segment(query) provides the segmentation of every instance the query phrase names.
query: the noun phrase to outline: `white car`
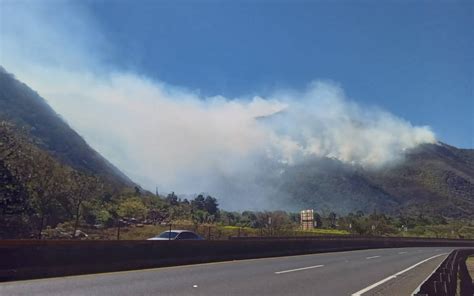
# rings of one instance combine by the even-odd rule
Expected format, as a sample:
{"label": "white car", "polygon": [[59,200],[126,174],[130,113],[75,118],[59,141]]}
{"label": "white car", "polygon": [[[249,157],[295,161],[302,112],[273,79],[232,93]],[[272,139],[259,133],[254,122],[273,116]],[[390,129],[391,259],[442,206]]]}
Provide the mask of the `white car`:
{"label": "white car", "polygon": [[191,231],[185,230],[170,230],[168,231],[162,232],[162,233],[154,237],[147,239],[148,240],[203,240],[203,238],[197,234]]}

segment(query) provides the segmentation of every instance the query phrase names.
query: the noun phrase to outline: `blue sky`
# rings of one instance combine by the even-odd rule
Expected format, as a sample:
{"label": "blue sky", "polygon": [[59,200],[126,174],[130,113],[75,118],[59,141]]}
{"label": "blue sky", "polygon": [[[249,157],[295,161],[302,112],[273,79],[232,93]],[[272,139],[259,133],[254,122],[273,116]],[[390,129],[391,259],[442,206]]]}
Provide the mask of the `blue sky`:
{"label": "blue sky", "polygon": [[393,165],[404,160],[405,152],[421,144],[442,141],[458,147],[474,148],[474,119],[473,76],[474,29],[473,2],[437,1],[312,2],[228,1],[84,1],[48,0],[42,1],[0,0],[0,64],[40,94],[93,148],[145,188],[153,191],[157,185],[162,192],[196,193],[207,192],[218,197],[225,208],[272,208],[267,202],[275,200],[275,188],[262,185],[258,180],[269,174],[268,168],[296,164],[312,157],[328,157],[370,169]]}
{"label": "blue sky", "polygon": [[470,1],[341,1],[135,1],[90,1],[87,5],[97,24],[113,46],[106,61],[116,67],[127,69],[176,85],[198,90],[205,95],[221,95],[232,97],[257,93],[261,95],[282,88],[302,88],[314,79],[330,80],[341,84],[350,98],[362,103],[379,106],[417,125],[430,125],[442,141],[461,147],[474,147],[474,95],[473,91],[474,47],[474,3]]}

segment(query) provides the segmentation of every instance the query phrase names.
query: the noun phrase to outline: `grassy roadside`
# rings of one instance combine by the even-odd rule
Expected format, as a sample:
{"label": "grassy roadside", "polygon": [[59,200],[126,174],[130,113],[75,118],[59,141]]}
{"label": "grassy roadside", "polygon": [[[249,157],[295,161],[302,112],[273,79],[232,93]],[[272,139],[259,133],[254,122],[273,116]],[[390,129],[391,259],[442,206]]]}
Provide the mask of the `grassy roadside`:
{"label": "grassy roadside", "polygon": [[[297,236],[348,235],[358,235],[354,230],[351,232],[343,225],[337,228],[317,228],[303,231],[295,224],[290,224],[277,228],[273,227],[257,228],[235,226],[225,225],[220,223],[204,224],[195,224],[191,221],[187,220],[176,220],[172,225],[172,229],[180,229],[191,230],[199,234],[206,239],[217,240],[227,239],[230,237],[256,237],[261,236],[265,237],[282,236],[290,237]],[[467,225],[451,223],[443,225],[435,225],[417,226],[406,231],[391,228],[390,231],[377,230],[372,233],[360,234],[366,236],[405,237],[434,238],[460,239],[461,238],[470,239],[474,239],[474,227]],[[169,225],[164,224],[152,225],[147,225],[138,224],[134,225],[124,226],[120,228],[120,240],[141,240],[153,237],[169,229]],[[90,225],[84,224],[79,229],[88,234],[89,239],[113,240],[117,238],[118,229],[116,227],[96,229]],[[66,233],[72,233],[72,223],[64,223],[57,227]],[[61,238],[46,234],[43,238]]]}
{"label": "grassy roadside", "polygon": [[466,263],[468,271],[472,279],[474,280],[474,256],[471,256],[467,258]]}
{"label": "grassy roadside", "polygon": [[[226,226],[216,225],[198,225],[183,223],[172,225],[172,229],[185,229],[194,231],[207,239],[227,239],[233,236],[251,237],[258,236],[269,236],[273,235],[278,236],[306,236],[329,235],[346,235],[350,234],[348,231],[335,229],[316,229],[305,231],[297,229],[282,229],[284,230],[259,229],[247,227]],[[120,230],[120,240],[141,240],[149,238],[169,229],[169,226],[165,225],[144,225],[139,227],[135,226],[123,227]],[[107,229],[89,229],[85,231],[91,239],[116,239],[118,230],[117,228],[109,228]]]}

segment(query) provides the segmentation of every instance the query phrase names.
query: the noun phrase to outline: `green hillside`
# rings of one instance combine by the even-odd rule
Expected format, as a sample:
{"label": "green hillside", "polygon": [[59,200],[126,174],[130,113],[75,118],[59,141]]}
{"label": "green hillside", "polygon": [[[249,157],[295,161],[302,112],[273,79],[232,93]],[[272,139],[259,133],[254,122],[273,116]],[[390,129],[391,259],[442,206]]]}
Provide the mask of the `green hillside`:
{"label": "green hillside", "polygon": [[322,159],[310,161],[287,169],[278,182],[281,191],[290,196],[293,203],[299,207],[307,207],[322,210],[328,209],[344,214],[357,211],[371,212],[375,210],[386,213],[397,214],[401,212],[412,212],[423,213],[427,215],[442,215],[448,217],[474,217],[474,149],[460,149],[441,143],[422,145],[406,153],[405,159],[397,164],[377,170],[367,170],[360,167],[347,165],[331,159]]}
{"label": "green hillside", "polygon": [[26,85],[15,79],[13,75],[8,73],[0,65],[0,119],[8,121],[16,125],[15,126],[24,130],[29,134],[36,145],[48,152],[62,162],[74,168],[87,173],[100,175],[109,181],[120,185],[131,186],[133,185],[132,181],[89,146],[84,139],[59,117],[44,99]]}
{"label": "green hillside", "polygon": [[[0,238],[40,236],[44,228],[66,222],[77,227],[80,223],[114,225],[123,217],[145,217],[154,221],[171,220],[197,221],[201,223],[219,220],[217,210],[208,211],[198,210],[186,199],[180,201],[174,193],[164,199],[142,190],[88,145],[85,140],[66,124],[38,94],[0,67]],[[280,209],[296,212],[304,208],[314,208],[326,218],[330,212],[344,215],[353,212],[361,211],[367,214],[384,213],[394,216],[407,215],[420,218],[424,216],[452,218],[474,218],[474,149],[460,149],[441,143],[422,145],[406,153],[404,161],[376,170],[369,170],[357,165],[349,165],[330,158],[310,159],[296,165],[283,167],[279,164],[270,163],[267,174],[262,174],[257,181],[271,187],[275,193],[274,199],[280,201]],[[229,225],[234,220],[232,212],[222,216]],[[292,223],[300,221],[296,217]]]}

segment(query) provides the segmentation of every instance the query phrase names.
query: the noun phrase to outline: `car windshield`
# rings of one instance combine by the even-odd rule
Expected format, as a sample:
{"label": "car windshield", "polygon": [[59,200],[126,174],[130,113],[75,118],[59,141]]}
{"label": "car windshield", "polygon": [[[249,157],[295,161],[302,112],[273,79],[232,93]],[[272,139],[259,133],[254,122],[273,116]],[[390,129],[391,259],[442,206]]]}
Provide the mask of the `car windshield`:
{"label": "car windshield", "polygon": [[173,232],[167,231],[162,233],[157,237],[162,238],[175,238],[178,234],[177,232]]}

